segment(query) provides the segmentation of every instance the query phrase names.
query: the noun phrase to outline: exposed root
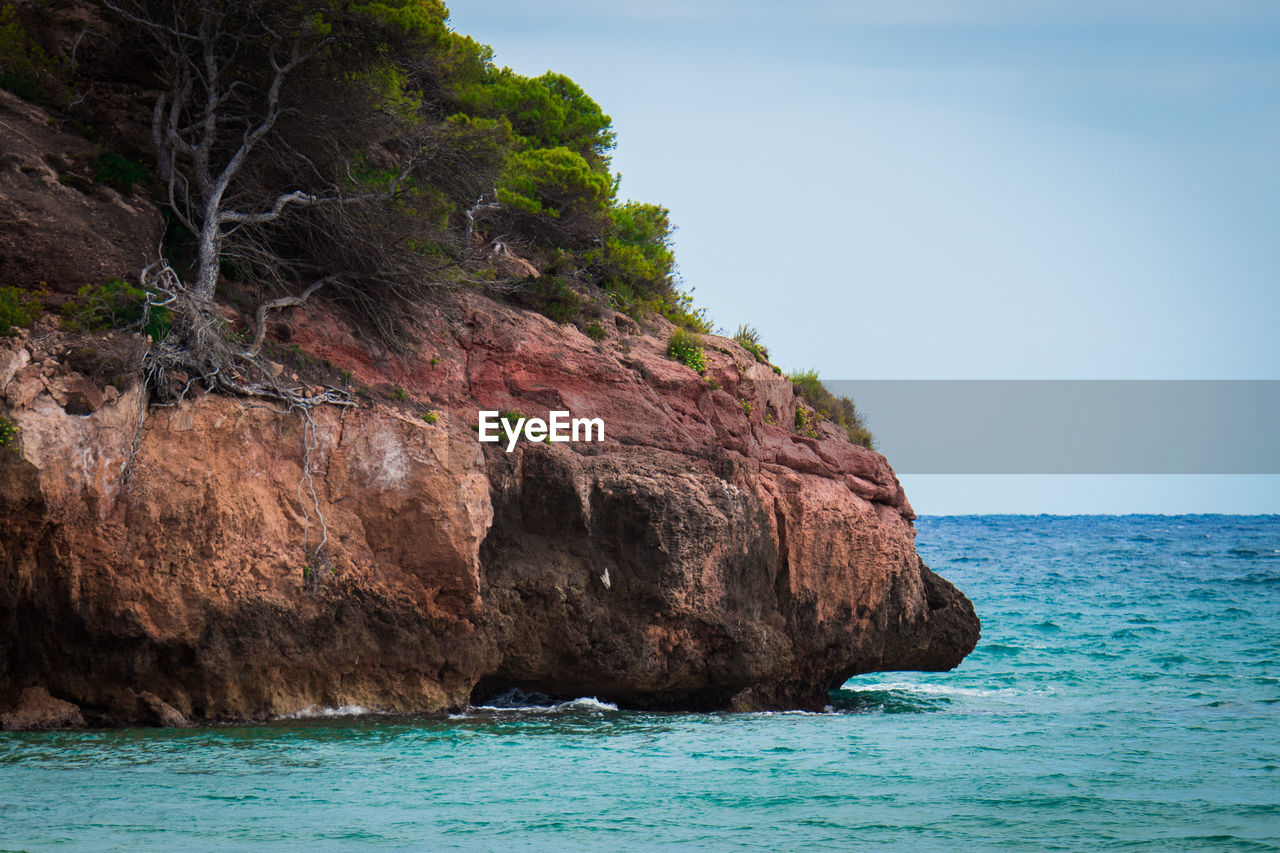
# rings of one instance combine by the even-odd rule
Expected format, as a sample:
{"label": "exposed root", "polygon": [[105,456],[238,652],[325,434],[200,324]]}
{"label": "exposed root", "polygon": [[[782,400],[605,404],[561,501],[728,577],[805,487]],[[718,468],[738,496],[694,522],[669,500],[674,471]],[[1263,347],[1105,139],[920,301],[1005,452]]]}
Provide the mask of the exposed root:
{"label": "exposed root", "polygon": [[[299,385],[292,386],[281,383],[258,357],[263,332],[259,330],[253,347],[246,349],[236,346],[230,338],[225,322],[215,313],[211,304],[195,299],[169,265],[161,261],[147,266],[141,273],[141,285],[148,295],[146,308],[140,326],[145,327],[153,310],[167,308],[173,317],[170,332],[163,340],[153,342],[144,360],[144,374],[158,406],[172,406],[180,403],[197,383],[204,385],[204,391],[281,402],[291,409],[308,410],[320,405],[353,406],[358,404],[346,392],[332,387],[317,389]],[[303,296],[265,303],[257,314],[264,323],[267,310],[301,303],[326,279],[313,285]]]}
{"label": "exposed root", "polygon": [[[318,444],[315,425],[310,408],[298,408],[304,420],[303,431],[303,472],[298,484],[298,500],[304,516],[304,528],[303,547],[307,554],[306,586],[309,592],[317,592],[324,577],[330,570],[329,560],[323,549],[327,542],[327,527],[312,475],[312,455]],[[320,539],[314,548],[309,548],[309,540],[311,516],[303,492],[305,486],[320,529]]]}

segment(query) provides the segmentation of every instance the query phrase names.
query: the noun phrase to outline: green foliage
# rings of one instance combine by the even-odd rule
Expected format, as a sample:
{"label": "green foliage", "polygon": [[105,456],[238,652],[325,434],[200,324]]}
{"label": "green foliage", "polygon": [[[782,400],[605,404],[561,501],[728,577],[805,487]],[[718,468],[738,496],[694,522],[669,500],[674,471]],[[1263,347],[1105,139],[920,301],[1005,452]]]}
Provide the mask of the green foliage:
{"label": "green foliage", "polygon": [[350,7],[352,12],[365,16],[371,21],[395,28],[407,34],[415,35],[437,41],[444,38],[447,33],[445,23],[449,14],[445,4],[439,0],[392,0],[392,2],[374,2],[359,4],[354,4]]}
{"label": "green foliage", "polygon": [[671,334],[668,340],[667,353],[668,358],[679,362],[700,374],[704,373],[707,367],[704,350],[701,340],[697,335],[684,329],[676,328]]}
{"label": "green foliage", "polygon": [[30,326],[41,313],[42,307],[38,294],[15,287],[1,287],[0,292],[0,335],[11,336],[13,328]]}
{"label": "green foliage", "polygon": [[813,412],[803,405],[798,405],[795,414],[794,425],[796,433],[802,435],[813,438],[819,437],[817,430]]}
{"label": "green foliage", "polygon": [[422,419],[428,424],[436,424],[439,420],[439,413],[435,411],[429,411],[422,414]]}
{"label": "green foliage", "polygon": [[658,307],[658,312],[671,322],[684,329],[700,334],[706,334],[712,332],[712,322],[706,317],[706,308],[694,308],[693,299],[690,293],[680,292],[675,294],[673,298],[663,300]]}
{"label": "green foliage", "polygon": [[586,299],[560,278],[555,276],[543,276],[530,283],[527,287],[534,309],[556,322],[562,324],[570,322],[578,316]]}
{"label": "green foliage", "polygon": [[21,97],[47,106],[60,107],[65,100],[65,87],[62,81],[65,74],[65,61],[59,56],[50,54],[32,38],[14,5],[0,6],[0,87],[8,89]]}
{"label": "green foliage", "polygon": [[705,381],[709,389],[712,391],[720,390],[720,386],[717,380],[713,377],[706,377]]}
{"label": "green foliage", "polygon": [[769,364],[769,355],[768,350],[761,342],[759,331],[753,326],[744,324],[739,326],[734,335],[734,340],[752,355],[757,362]]}
{"label": "green foliage", "polygon": [[403,387],[398,386],[394,388],[391,396],[394,400],[403,402],[408,400],[409,396],[407,392]]}
{"label": "green foliage", "polygon": [[151,172],[145,165],[132,161],[116,152],[107,152],[98,157],[94,164],[93,179],[95,183],[108,185],[123,192],[130,192],[135,186],[148,184],[151,179]]}
{"label": "green foliage", "polygon": [[749,401],[745,399],[741,399],[741,404],[743,409],[744,415],[749,417],[753,411],[753,407]]}
{"label": "green foliage", "polygon": [[550,72],[535,78],[524,77],[506,68],[488,71],[482,81],[464,88],[459,97],[467,113],[486,117],[506,116],[517,135],[517,145],[521,151],[562,148],[572,151],[598,165],[602,165],[615,142],[610,119],[601,109],[574,81],[563,75]]}
{"label": "green foliage", "polygon": [[671,243],[674,229],[670,222],[668,209],[657,205],[629,201],[609,208],[606,234],[602,246],[587,253],[583,259],[595,272],[603,287],[612,290],[624,286],[639,294],[662,297],[675,295],[674,277],[675,261]]}
{"label": "green foliage", "polygon": [[584,327],[583,332],[594,341],[601,341],[608,335],[603,325],[598,321],[593,321]]}
{"label": "green foliage", "polygon": [[[843,427],[851,442],[870,449],[874,449],[874,438],[851,399],[844,397],[836,397],[821,383],[817,371],[812,369],[795,373],[790,376],[794,389],[812,408],[815,414],[834,422]],[[798,407],[796,417],[796,432],[814,437],[817,435],[813,416],[806,411],[804,417],[805,423],[802,429],[802,407]]]}
{"label": "green foliage", "polygon": [[614,183],[609,176],[593,168],[581,154],[564,147],[521,151],[510,158],[497,189],[497,197],[511,226],[526,237],[545,244],[575,247],[585,246],[606,227],[609,204],[613,201]]}
{"label": "green foliage", "polygon": [[143,289],[118,278],[111,278],[104,284],[95,287],[87,285],[78,290],[78,300],[64,304],[65,323],[69,328],[87,330],[135,327],[144,334],[156,340],[164,339],[168,332],[171,319],[170,308],[163,306],[147,307],[147,294]]}
{"label": "green foliage", "polygon": [[0,448],[7,447],[13,444],[16,440],[21,431],[18,426],[3,416],[0,416]]}
{"label": "green foliage", "polygon": [[499,420],[504,424],[503,429],[508,432],[514,432],[519,422],[528,418],[526,414],[519,410],[507,410],[500,413]]}

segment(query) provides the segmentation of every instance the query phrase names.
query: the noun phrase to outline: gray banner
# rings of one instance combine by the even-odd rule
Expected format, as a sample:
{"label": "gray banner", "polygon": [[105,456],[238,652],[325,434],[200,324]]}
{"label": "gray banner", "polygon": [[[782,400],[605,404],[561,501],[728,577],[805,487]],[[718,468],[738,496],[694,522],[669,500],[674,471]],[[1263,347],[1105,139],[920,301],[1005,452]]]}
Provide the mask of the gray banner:
{"label": "gray banner", "polygon": [[1125,380],[972,381],[930,380],[830,380],[823,383],[835,394],[852,398],[876,437],[877,447],[901,474],[1280,474],[1280,380],[1151,381]]}

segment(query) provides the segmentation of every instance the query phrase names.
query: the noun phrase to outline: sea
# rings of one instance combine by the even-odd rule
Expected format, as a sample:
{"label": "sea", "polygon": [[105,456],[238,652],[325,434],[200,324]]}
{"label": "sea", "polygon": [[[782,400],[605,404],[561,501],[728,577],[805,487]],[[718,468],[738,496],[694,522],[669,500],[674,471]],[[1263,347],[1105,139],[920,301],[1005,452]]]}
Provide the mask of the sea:
{"label": "sea", "polygon": [[733,849],[1048,850],[1280,850],[1280,516],[983,516],[921,518],[917,541],[925,561],[971,596],[983,623],[981,642],[959,668],[950,673],[881,673],[855,677],[833,693],[826,713],[662,714],[624,711],[591,697],[553,704],[525,695],[448,717],[411,718],[359,715],[360,708],[317,709],[310,716],[254,726],[0,734],[0,850],[600,850]]}

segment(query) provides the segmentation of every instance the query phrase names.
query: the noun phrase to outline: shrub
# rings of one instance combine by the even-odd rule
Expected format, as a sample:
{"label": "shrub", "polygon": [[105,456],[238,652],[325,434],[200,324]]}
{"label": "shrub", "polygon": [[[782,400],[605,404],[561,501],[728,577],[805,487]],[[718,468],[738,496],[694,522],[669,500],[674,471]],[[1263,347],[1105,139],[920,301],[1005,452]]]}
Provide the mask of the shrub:
{"label": "shrub", "polygon": [[402,387],[396,386],[391,395],[394,400],[399,401],[404,401],[408,400],[409,396],[406,390]]}
{"label": "shrub", "polygon": [[585,326],[583,330],[586,335],[597,342],[602,340],[606,337],[607,333],[603,325],[598,321],[593,321]]}
{"label": "shrub", "polygon": [[706,316],[706,308],[694,308],[692,293],[678,292],[672,296],[663,299],[658,308],[658,312],[671,322],[680,327],[699,334],[706,334],[712,332],[712,323]]}
{"label": "shrub", "polygon": [[18,426],[4,417],[0,416],[0,447],[6,447],[10,445],[15,441],[21,430]]}
{"label": "shrub", "polygon": [[32,39],[19,17],[15,6],[6,3],[0,10],[0,85],[25,99],[56,108],[61,107],[65,99],[65,86],[63,82],[65,63],[61,56],[51,55]]}
{"label": "shrub", "polygon": [[[846,432],[850,442],[874,450],[874,438],[851,399],[844,397],[836,397],[821,383],[817,371],[811,369],[792,374],[790,378],[796,391],[812,408],[816,414],[840,425]],[[796,413],[796,431],[802,434],[816,436],[816,430],[813,426],[813,416],[805,412],[805,427],[801,428],[801,406]]]}
{"label": "shrub", "polygon": [[543,276],[530,284],[528,290],[532,296],[534,309],[556,322],[562,324],[570,322],[577,317],[587,300],[558,276]]}
{"label": "shrub", "polygon": [[794,422],[795,430],[798,434],[813,438],[817,438],[818,434],[813,412],[803,405],[798,405],[796,410]]}
{"label": "shrub", "polygon": [[0,335],[12,335],[12,327],[21,327],[30,326],[41,313],[42,307],[38,295],[16,287],[0,287]]}
{"label": "shrub", "polygon": [[749,417],[751,415],[753,408],[750,402],[745,399],[740,400],[742,406],[744,414]]}
{"label": "shrub", "polygon": [[678,328],[674,330],[668,340],[667,353],[668,357],[683,364],[701,375],[706,369],[706,362],[704,350],[701,340],[697,335],[686,330]]}
{"label": "shrub", "polygon": [[739,326],[734,335],[734,340],[752,355],[757,362],[769,364],[769,356],[768,349],[761,343],[759,331],[753,326],[744,324]]}
{"label": "shrub", "polygon": [[147,293],[143,289],[118,278],[112,278],[97,287],[87,285],[78,291],[78,299],[63,306],[67,327],[88,330],[137,326],[142,333],[159,340],[167,335],[171,318],[169,309],[164,306],[147,306]]}
{"label": "shrub", "polygon": [[439,420],[439,414],[435,411],[429,411],[422,414],[422,419],[428,424],[436,424]]}
{"label": "shrub", "polygon": [[94,164],[93,179],[95,183],[108,185],[123,192],[130,192],[135,186],[148,184],[151,178],[150,169],[115,152],[107,152],[97,158]]}

